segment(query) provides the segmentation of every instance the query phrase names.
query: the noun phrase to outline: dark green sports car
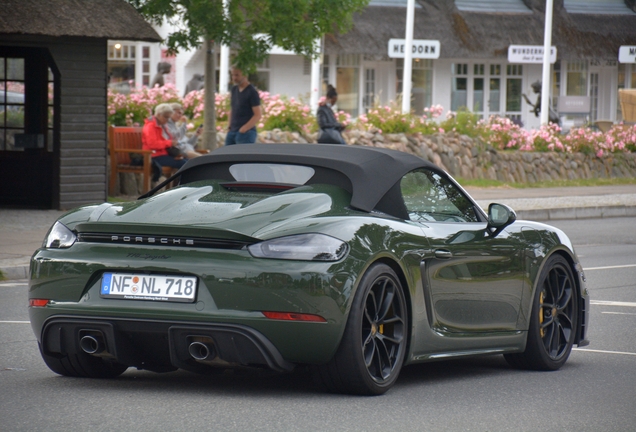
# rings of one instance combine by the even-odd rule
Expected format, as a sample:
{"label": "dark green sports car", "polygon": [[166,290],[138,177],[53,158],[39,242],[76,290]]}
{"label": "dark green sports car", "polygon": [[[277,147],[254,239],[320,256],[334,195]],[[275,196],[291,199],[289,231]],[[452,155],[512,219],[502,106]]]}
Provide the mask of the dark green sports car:
{"label": "dark green sports car", "polygon": [[30,269],[29,313],[43,359],[52,371],[65,376],[116,377],[130,367],[159,372],[181,369],[206,374],[226,368],[264,367],[283,372],[307,365],[329,391],[357,394],[382,394],[393,386],[403,365],[454,357],[502,353],[513,367],[555,371],[565,363],[574,344],[586,345],[589,304],[582,268],[565,233],[544,224],[517,220],[514,211],[503,205],[491,203],[487,215],[445,171],[415,156],[390,150],[338,145],[273,144],[228,146],[190,161],[170,180],[177,186],[158,194],[152,191],[134,202],[83,206],[64,215],[51,227],[42,247],[33,254]]}

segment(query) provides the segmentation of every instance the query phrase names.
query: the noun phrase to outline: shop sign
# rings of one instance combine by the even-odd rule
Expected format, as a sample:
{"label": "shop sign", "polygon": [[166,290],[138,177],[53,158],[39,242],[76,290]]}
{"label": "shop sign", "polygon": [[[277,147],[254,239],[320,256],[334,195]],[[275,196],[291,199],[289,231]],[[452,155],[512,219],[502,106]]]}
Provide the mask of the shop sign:
{"label": "shop sign", "polygon": [[558,100],[557,109],[559,113],[578,114],[583,114],[590,113],[591,107],[591,102],[589,96],[559,96]]}
{"label": "shop sign", "polygon": [[[513,63],[543,63],[544,46],[539,45],[510,45],[508,51],[508,62]],[[550,63],[554,64],[556,62],[557,50],[555,46],[551,46],[550,53]]]}
{"label": "shop sign", "polygon": [[[436,40],[413,40],[412,49],[412,58],[427,59],[437,59],[440,55],[440,41]],[[388,43],[388,56],[391,58],[405,58],[405,39],[390,39]]]}
{"label": "shop sign", "polygon": [[620,46],[619,50],[619,54],[618,58],[620,63],[636,63],[636,46]]}

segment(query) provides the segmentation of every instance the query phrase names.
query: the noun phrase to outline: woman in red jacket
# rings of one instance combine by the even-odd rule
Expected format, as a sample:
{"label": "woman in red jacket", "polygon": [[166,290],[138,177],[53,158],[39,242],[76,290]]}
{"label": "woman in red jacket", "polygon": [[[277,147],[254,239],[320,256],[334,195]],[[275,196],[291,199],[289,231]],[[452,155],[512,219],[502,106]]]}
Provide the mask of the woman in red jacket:
{"label": "woman in red jacket", "polygon": [[161,174],[161,166],[167,166],[175,168],[180,168],[186,163],[186,159],[178,159],[168,154],[167,149],[176,145],[176,140],[168,132],[164,126],[168,121],[173,113],[172,105],[164,103],[156,106],[154,112],[154,116],[148,120],[146,118],[142,133],[142,148],[146,150],[152,150],[153,170],[153,176],[152,181],[157,182]]}

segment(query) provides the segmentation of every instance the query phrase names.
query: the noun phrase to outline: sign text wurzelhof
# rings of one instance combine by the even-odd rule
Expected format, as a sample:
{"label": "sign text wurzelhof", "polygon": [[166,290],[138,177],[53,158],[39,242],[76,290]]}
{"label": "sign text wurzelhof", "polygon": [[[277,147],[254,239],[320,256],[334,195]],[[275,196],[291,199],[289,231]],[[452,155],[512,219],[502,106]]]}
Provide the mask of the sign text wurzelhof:
{"label": "sign text wurzelhof", "polygon": [[636,63],[636,46],[620,46],[619,51],[619,62],[622,63]]}
{"label": "sign text wurzelhof", "polygon": [[[440,55],[440,41],[436,40],[413,40],[412,51],[412,58],[429,59],[437,59]],[[405,39],[390,39],[388,43],[388,56],[391,58],[405,58]]]}
{"label": "sign text wurzelhof", "polygon": [[[508,51],[508,61],[511,63],[542,63],[543,61],[544,47],[539,45],[510,45]],[[552,64],[556,62],[557,50],[555,46],[551,46],[550,53],[550,63]]]}

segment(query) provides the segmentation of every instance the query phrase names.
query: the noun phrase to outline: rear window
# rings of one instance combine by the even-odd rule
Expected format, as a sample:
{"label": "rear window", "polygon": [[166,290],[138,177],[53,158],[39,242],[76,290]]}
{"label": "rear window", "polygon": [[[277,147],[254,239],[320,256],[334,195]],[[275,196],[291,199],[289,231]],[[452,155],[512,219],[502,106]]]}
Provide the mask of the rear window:
{"label": "rear window", "polygon": [[234,164],[230,166],[229,171],[236,181],[241,182],[285,183],[284,184],[304,185],[315,173],[314,169],[306,166],[266,163],[243,163],[241,164]]}

